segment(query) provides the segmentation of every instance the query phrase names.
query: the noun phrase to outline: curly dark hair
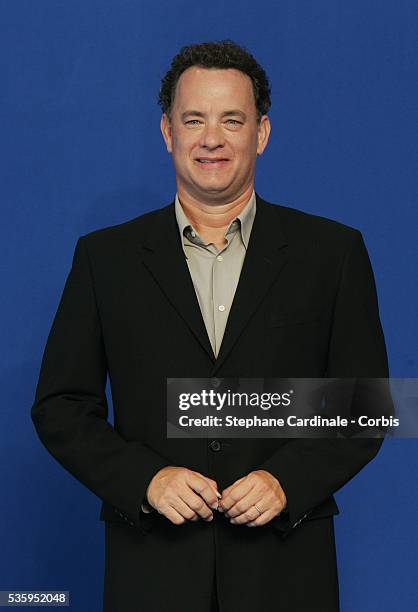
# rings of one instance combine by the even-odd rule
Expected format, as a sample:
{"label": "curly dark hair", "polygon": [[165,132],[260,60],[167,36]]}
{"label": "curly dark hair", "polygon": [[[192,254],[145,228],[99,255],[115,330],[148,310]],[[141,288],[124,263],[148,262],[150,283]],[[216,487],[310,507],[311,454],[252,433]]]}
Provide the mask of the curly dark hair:
{"label": "curly dark hair", "polygon": [[169,118],[171,112],[177,83],[182,73],[191,66],[197,66],[205,68],[216,68],[221,69],[234,68],[248,75],[252,81],[257,113],[257,120],[260,121],[262,115],[267,113],[271,105],[269,80],[265,71],[248,51],[231,40],[205,42],[191,45],[183,46],[172,61],[170,69],[163,78],[158,98],[158,103]]}

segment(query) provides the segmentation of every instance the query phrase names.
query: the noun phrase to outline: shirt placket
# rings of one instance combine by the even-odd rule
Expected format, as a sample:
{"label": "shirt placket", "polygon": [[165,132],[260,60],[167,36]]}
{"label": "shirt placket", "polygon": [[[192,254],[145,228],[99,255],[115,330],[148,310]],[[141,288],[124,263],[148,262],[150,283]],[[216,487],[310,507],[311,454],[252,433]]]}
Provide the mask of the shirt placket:
{"label": "shirt placket", "polygon": [[227,310],[226,297],[224,291],[224,284],[222,281],[222,265],[225,254],[223,250],[222,254],[215,255],[212,267],[213,306],[213,315],[215,336],[216,348],[216,353],[218,354],[222,338],[222,331],[225,326],[225,318],[227,315]]}
{"label": "shirt placket", "polygon": [[236,225],[229,228],[226,235],[227,243],[224,248],[217,252],[214,258],[212,269],[213,305],[213,315],[216,349],[216,354],[218,354],[222,341],[231,304],[231,297],[229,293],[227,280],[225,276],[227,272],[226,264],[232,241],[236,232]]}

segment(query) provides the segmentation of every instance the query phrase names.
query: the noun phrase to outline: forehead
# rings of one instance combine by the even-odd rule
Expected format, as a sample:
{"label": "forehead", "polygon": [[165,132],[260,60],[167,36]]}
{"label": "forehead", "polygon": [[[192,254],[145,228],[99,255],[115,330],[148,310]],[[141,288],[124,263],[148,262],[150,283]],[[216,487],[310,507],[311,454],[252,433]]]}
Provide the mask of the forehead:
{"label": "forehead", "polygon": [[233,102],[249,108],[255,104],[252,82],[249,76],[242,72],[236,69],[226,69],[204,68],[196,66],[192,66],[183,72],[178,80],[175,92],[174,105],[180,108],[190,104],[196,106],[200,105],[217,104],[221,105]]}

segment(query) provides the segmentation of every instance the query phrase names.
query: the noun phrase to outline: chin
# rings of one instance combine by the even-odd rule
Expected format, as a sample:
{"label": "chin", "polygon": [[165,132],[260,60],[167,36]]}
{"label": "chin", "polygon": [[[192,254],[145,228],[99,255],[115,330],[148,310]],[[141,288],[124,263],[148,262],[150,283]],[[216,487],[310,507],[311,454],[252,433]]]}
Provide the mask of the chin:
{"label": "chin", "polygon": [[213,179],[211,180],[209,176],[208,178],[210,180],[196,182],[195,185],[197,185],[200,189],[205,190],[222,191],[231,188],[231,181],[219,180]]}
{"label": "chin", "polygon": [[217,185],[201,185],[198,187],[198,191],[205,194],[209,195],[224,194],[229,190],[230,185],[221,185],[223,186]]}

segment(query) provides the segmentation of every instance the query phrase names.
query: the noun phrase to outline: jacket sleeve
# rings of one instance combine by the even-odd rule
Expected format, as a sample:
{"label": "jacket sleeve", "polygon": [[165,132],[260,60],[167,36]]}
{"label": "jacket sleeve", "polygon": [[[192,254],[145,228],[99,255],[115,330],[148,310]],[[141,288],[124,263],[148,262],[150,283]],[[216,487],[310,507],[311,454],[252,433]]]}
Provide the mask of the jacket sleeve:
{"label": "jacket sleeve", "polygon": [[[272,473],[282,485],[288,500],[287,513],[283,516],[275,517],[272,522],[282,536],[286,536],[316,509],[360,471],[377,454],[382,442],[381,438],[340,438],[323,439],[290,439],[260,467]],[[360,232],[353,229],[342,266],[339,286],[334,308],[333,322],[328,355],[327,377],[367,378],[372,377],[385,378],[389,375],[385,343],[379,316],[375,282],[369,258]],[[384,398],[386,408],[391,405],[390,394]],[[366,408],[363,395],[358,402],[362,409]],[[390,413],[390,407],[385,414]]]}
{"label": "jacket sleeve", "polygon": [[46,448],[62,466],[100,498],[114,508],[115,513],[122,517],[133,526],[141,527],[140,507],[150,480],[158,470],[170,463],[139,441],[127,441],[107,422],[108,408],[105,392],[107,373],[106,357],[96,302],[85,237],[80,237],[76,245],[73,261],[45,347],[31,416],[40,439]]}

